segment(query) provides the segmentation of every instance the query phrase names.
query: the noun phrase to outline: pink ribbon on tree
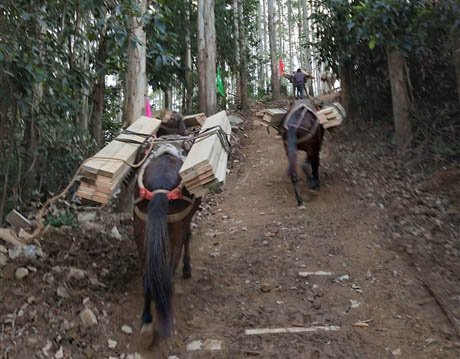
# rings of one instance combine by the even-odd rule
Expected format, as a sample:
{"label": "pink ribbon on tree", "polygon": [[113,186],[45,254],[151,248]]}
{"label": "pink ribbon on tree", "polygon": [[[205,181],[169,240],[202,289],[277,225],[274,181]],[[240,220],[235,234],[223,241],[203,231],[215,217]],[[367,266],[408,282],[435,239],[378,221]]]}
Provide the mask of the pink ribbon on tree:
{"label": "pink ribbon on tree", "polygon": [[152,114],[150,105],[148,97],[146,97],[145,113],[145,117],[146,116],[150,118],[152,117]]}

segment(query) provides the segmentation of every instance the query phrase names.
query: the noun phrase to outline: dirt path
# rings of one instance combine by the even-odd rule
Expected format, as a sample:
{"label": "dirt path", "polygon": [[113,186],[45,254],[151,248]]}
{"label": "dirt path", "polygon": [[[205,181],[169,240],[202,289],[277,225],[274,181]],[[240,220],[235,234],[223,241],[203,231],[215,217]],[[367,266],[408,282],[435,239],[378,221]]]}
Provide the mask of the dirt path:
{"label": "dirt path", "polygon": [[[453,330],[440,308],[418,279],[423,273],[419,268],[413,267],[404,255],[391,250],[384,226],[387,210],[368,193],[380,191],[362,166],[357,174],[351,175],[349,157],[345,156],[344,141],[340,136],[327,138],[322,154],[322,187],[319,193],[308,192],[304,177],[300,185],[307,209],[300,210],[296,207],[291,184],[286,175],[286,160],[280,139],[260,127],[246,131],[244,151],[249,162],[234,162],[223,193],[208,199],[197,217],[191,249],[193,277],[187,281],[177,277],[175,300],[175,334],[153,349],[145,349],[139,341],[140,317],[143,302],[140,276],[131,225],[103,208],[94,213],[96,219],[81,225],[81,229],[62,228],[48,234],[41,240],[45,257],[33,259],[21,257],[8,261],[0,271],[0,358],[85,358],[152,359],[245,358],[249,357],[294,359],[301,358],[458,358],[460,354]],[[306,332],[247,335],[246,329],[289,328],[294,326]],[[80,314],[87,309],[91,310],[97,322],[84,326]],[[14,276],[19,266],[29,268],[29,275],[20,281]],[[119,239],[111,238],[111,228],[118,225],[121,235]],[[189,350],[188,345],[198,346],[195,341],[202,341],[201,349]],[[356,322],[365,322],[369,327],[354,327]],[[327,272],[305,276],[298,272]]]}
{"label": "dirt path", "polygon": [[[326,142],[322,157],[322,188],[319,194],[307,191],[304,179],[302,194],[307,203],[305,211],[296,208],[291,185],[285,174],[286,162],[281,140],[259,127],[249,133],[250,143],[243,149],[250,161],[248,178],[244,168],[229,175],[224,193],[219,195],[210,220],[195,233],[192,248],[193,279],[177,281],[176,312],[176,335],[153,352],[141,351],[145,358],[176,356],[180,358],[243,358],[253,356],[264,358],[451,358],[458,357],[448,338],[452,329],[434,300],[418,281],[415,269],[408,266],[400,255],[388,249],[383,233],[383,209],[359,198],[359,190],[343,169],[346,164],[335,152],[339,149],[332,139]],[[332,331],[318,330],[303,333],[246,335],[244,330],[255,328],[285,328],[294,325],[305,327],[339,327]],[[188,352],[186,346],[196,340],[218,340],[221,344],[222,350],[211,351],[204,349]],[[140,289],[133,300],[136,311],[127,310],[127,320],[141,309]],[[310,275],[304,278],[298,272],[329,272],[329,275]],[[351,326],[361,320],[370,326],[364,328]]]}

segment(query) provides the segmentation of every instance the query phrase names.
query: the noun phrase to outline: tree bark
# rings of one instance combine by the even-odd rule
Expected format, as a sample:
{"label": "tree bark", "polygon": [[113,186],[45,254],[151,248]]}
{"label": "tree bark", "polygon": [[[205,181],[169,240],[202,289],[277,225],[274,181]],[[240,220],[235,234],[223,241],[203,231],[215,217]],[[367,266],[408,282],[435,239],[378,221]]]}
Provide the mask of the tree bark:
{"label": "tree bark", "polygon": [[192,66],[191,41],[190,28],[191,24],[190,17],[190,1],[186,0],[186,29],[185,42],[186,46],[185,61],[186,68],[185,73],[185,81],[186,85],[185,94],[185,110],[188,114],[192,112],[193,85]]}
{"label": "tree bark", "polygon": [[101,36],[96,58],[96,67],[98,75],[96,83],[92,93],[93,107],[91,115],[92,131],[93,137],[95,140],[98,148],[102,147],[104,143],[103,134],[103,115],[105,91],[105,71],[104,69],[107,56],[106,42],[107,38],[105,29],[101,31],[100,37]]}
{"label": "tree bark", "polygon": [[257,7],[257,23],[258,37],[259,45],[258,43],[259,59],[258,75],[259,85],[259,89],[264,89],[264,85],[265,81],[264,76],[264,34],[262,28],[262,20],[263,18],[262,13],[262,9],[259,0]]}
{"label": "tree bark", "polygon": [[393,109],[393,115],[395,128],[397,151],[400,153],[407,149],[410,145],[412,131],[409,116],[409,100],[404,62],[404,58],[399,51],[393,50],[389,47],[387,47],[388,66],[390,77],[391,90]]}
{"label": "tree bark", "polygon": [[288,0],[287,5],[288,3],[288,36],[289,56],[289,73],[293,73],[293,63],[292,44],[292,0]]}
{"label": "tree bark", "polygon": [[239,13],[239,9],[238,0],[233,0],[232,4],[232,8],[234,17],[234,34],[235,50],[236,74],[236,97],[241,99],[241,86],[240,63],[240,30]]}
{"label": "tree bark", "polygon": [[270,47],[271,69],[272,70],[271,79],[271,83],[272,97],[274,101],[279,100],[280,96],[280,86],[279,79],[277,55],[276,44],[276,27],[274,21],[274,15],[273,0],[268,0],[268,24]]}
{"label": "tree bark", "polygon": [[244,26],[243,11],[243,0],[238,0],[238,11],[239,33],[240,60],[240,80],[241,94],[240,92],[241,98],[241,110],[248,110],[248,95],[247,82],[246,59],[246,47]]}
{"label": "tree bark", "polygon": [[268,25],[266,19],[266,1],[262,0],[262,10],[263,14],[262,15],[262,19],[264,19],[263,24],[263,44],[264,52],[263,57],[264,77],[264,92],[266,92],[266,79],[268,76],[268,70],[266,62],[266,54],[269,46],[267,46],[267,33],[268,35],[267,27]]}
{"label": "tree bark", "polygon": [[341,102],[345,109],[348,118],[353,118],[354,114],[351,98],[352,88],[351,77],[352,79],[351,72],[351,63],[343,63],[340,68],[340,72],[341,94]]}
{"label": "tree bark", "polygon": [[198,64],[199,86],[199,105],[200,111],[205,113],[208,116],[215,114],[217,110],[216,79],[216,35],[215,28],[214,5],[214,0],[198,0]]}
{"label": "tree bark", "polygon": [[[125,125],[129,125],[136,121],[141,116],[144,114],[145,106],[145,91],[147,79],[146,74],[146,35],[143,22],[140,18],[133,16],[129,20],[130,38],[136,39],[136,44],[129,40],[128,49],[128,53],[129,59],[125,82],[125,89],[124,93],[125,99],[125,104],[123,116],[123,121]],[[147,0],[138,0],[137,4],[143,13],[146,9]]]}

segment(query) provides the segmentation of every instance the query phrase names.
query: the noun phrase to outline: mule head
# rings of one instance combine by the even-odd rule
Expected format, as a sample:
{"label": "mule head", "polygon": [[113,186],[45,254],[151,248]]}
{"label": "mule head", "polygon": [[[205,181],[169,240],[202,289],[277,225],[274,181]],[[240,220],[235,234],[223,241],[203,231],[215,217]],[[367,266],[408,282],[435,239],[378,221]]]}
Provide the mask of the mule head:
{"label": "mule head", "polygon": [[178,130],[178,134],[182,136],[187,136],[188,134],[188,130],[187,130],[183,116],[179,113],[174,111],[171,116],[171,118],[174,122],[176,127]]}

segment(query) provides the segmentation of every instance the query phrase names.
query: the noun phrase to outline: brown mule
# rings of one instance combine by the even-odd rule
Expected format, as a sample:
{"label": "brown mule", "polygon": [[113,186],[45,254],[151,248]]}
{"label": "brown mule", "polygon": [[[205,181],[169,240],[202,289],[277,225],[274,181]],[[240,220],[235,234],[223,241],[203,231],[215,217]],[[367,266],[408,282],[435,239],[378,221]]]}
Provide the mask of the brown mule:
{"label": "brown mule", "polygon": [[139,178],[136,187],[136,194],[134,214],[134,233],[143,270],[144,308],[142,318],[143,330],[151,325],[153,320],[151,310],[151,300],[155,303],[160,338],[167,338],[171,333],[173,321],[172,299],[173,293],[173,278],[181,259],[182,249],[184,247],[183,264],[183,277],[188,279],[191,275],[189,245],[191,234],[191,220],[199,205],[201,199],[193,197],[181,184],[179,170],[182,165],[183,159],[172,145],[173,150],[167,148],[158,152],[145,163],[138,174]]}
{"label": "brown mule", "polygon": [[[319,172],[319,160],[321,147],[324,134],[324,130],[315,114],[312,104],[307,101],[299,100],[291,102],[289,110],[279,130],[285,147],[289,162],[288,172],[294,187],[295,195],[298,206],[302,205],[303,201],[298,191],[297,184],[298,178],[296,166],[296,161],[297,149],[306,152],[307,156],[302,167],[309,180],[311,188],[317,190],[320,188]],[[312,176],[309,175],[307,168],[309,162],[312,170]]]}

